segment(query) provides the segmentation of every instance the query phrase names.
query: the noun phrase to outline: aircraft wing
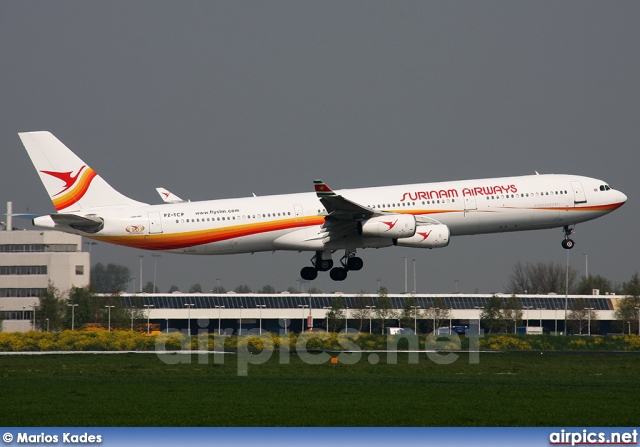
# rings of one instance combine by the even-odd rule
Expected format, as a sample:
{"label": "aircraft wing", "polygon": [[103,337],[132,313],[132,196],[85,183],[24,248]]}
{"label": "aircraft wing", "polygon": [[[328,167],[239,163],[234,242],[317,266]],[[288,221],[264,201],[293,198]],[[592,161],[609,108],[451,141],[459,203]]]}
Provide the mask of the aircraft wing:
{"label": "aircraft wing", "polygon": [[[359,235],[358,228],[358,222],[375,217],[394,215],[395,213],[375,210],[347,199],[342,196],[337,194],[321,180],[315,180],[314,183],[316,194],[327,211],[324,224],[323,224],[319,235],[323,238],[324,243],[348,237]],[[415,216],[415,224],[422,227],[432,225],[441,225],[441,222],[426,216]]]}
{"label": "aircraft wing", "polygon": [[322,226],[321,233],[324,242],[334,241],[342,238],[357,235],[357,227],[356,222],[361,220],[370,218],[379,213],[372,209],[347,199],[342,196],[337,194],[321,180],[314,180],[314,185],[316,194],[327,211],[325,222]]}
{"label": "aircraft wing", "polygon": [[369,218],[377,214],[375,210],[361,205],[338,195],[321,180],[314,180],[314,185],[316,194],[327,211],[327,219],[352,220],[359,220]]}

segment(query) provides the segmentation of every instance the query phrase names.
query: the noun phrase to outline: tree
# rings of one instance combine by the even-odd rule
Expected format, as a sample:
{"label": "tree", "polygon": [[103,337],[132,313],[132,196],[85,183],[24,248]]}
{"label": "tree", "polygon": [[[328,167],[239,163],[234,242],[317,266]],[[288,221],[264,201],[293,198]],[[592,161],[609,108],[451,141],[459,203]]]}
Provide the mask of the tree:
{"label": "tree", "polygon": [[391,301],[388,296],[388,292],[386,287],[380,287],[378,295],[378,299],[377,304],[375,311],[376,317],[380,320],[381,326],[381,333],[384,334],[385,332],[386,320],[396,318],[396,314],[393,309]]}
{"label": "tree", "polygon": [[321,290],[315,287],[310,287],[308,291],[309,294],[318,294],[322,293]]}
{"label": "tree", "polygon": [[176,285],[171,285],[168,291],[168,293],[178,292],[179,290],[178,286]]}
{"label": "tree", "polygon": [[625,297],[618,300],[618,307],[614,313],[614,317],[618,321],[623,333],[627,329],[629,333],[638,333],[638,325],[640,317],[639,313],[640,303],[640,279],[638,276],[638,272],[636,272],[629,282],[623,283],[622,289]]}
{"label": "tree", "polygon": [[268,284],[266,285],[264,285],[258,292],[258,293],[265,294],[275,294],[276,292],[275,288],[272,286]]}
{"label": "tree", "polygon": [[251,288],[248,285],[244,284],[246,285],[241,285],[235,288],[234,291],[241,294],[252,293],[252,292]]}
{"label": "tree", "polygon": [[433,299],[433,306],[425,310],[425,312],[421,315],[425,318],[423,325],[426,325],[426,327],[432,330],[427,329],[427,332],[435,331],[442,326],[443,321],[449,319],[451,314],[450,310],[443,299],[439,297]]}
{"label": "tree", "polygon": [[46,331],[48,326],[50,331],[56,331],[61,330],[62,326],[65,303],[56,287],[50,282],[44,295],[39,298],[38,310],[36,314],[36,327],[42,331]]}
{"label": "tree", "polygon": [[158,287],[156,285],[154,289],[154,285],[152,281],[148,281],[146,285],[143,287],[142,292],[145,293],[159,293],[160,291]]}
{"label": "tree", "polygon": [[355,298],[354,302],[354,306],[349,316],[350,316],[352,320],[358,320],[358,331],[362,332],[362,329],[366,320],[368,325],[369,314],[369,309],[367,306],[372,306],[372,301],[371,297],[365,297],[362,290]]}
{"label": "tree", "polygon": [[515,333],[519,322],[523,321],[522,320],[523,313],[521,304],[515,296],[510,296],[507,300],[503,307],[502,314],[504,321],[505,319],[506,332],[509,332],[511,327],[513,327]]}
{"label": "tree", "polygon": [[[585,331],[592,333],[598,328],[597,315],[593,309],[587,308],[586,300],[579,299],[581,300],[574,300],[572,307],[567,316],[568,321],[568,325],[571,331],[575,333],[581,334]],[[591,324],[591,328],[589,328],[589,321]]]}
{"label": "tree", "polygon": [[327,315],[329,322],[329,332],[337,332],[341,330],[344,326],[345,320],[345,302],[344,297],[341,296],[337,297],[333,297],[331,303],[330,309]]}
{"label": "tree", "polygon": [[106,267],[101,263],[97,263],[91,268],[90,281],[90,287],[92,291],[99,293],[117,293],[126,291],[128,284],[131,279],[131,274],[129,268],[125,266],[109,263]]}
{"label": "tree", "polygon": [[405,300],[402,312],[401,320],[402,322],[402,327],[409,328],[414,328],[417,333],[421,322],[418,321],[424,318],[423,310],[418,307],[417,304],[416,298],[412,297]]}
{"label": "tree", "polygon": [[506,330],[505,320],[503,317],[503,301],[498,296],[493,295],[481,311],[481,321],[482,323],[489,333],[495,332],[494,333]]}
{"label": "tree", "polygon": [[295,288],[291,286],[290,286],[285,290],[289,293],[294,294],[298,293],[298,290]]}
{"label": "tree", "polygon": [[[66,309],[64,317],[64,327],[67,329],[82,329],[88,322],[97,322],[99,317],[99,307],[91,292],[88,288],[73,287],[69,292],[69,296],[66,305]],[[71,306],[75,304],[78,306]]]}
{"label": "tree", "polygon": [[[117,329],[124,330],[130,329],[132,319],[141,319],[144,315],[143,299],[136,300],[139,305],[134,308],[127,308],[119,295],[115,294],[103,299],[100,304],[100,316],[99,321],[104,328],[109,328],[109,312],[110,314],[110,324],[111,330]],[[108,308],[105,306],[114,306]]]}
{"label": "tree", "polygon": [[202,293],[202,286],[199,284],[201,283],[194,283],[189,289],[188,293]]}
{"label": "tree", "polygon": [[619,293],[620,291],[618,287],[614,286],[610,280],[600,275],[592,275],[587,278],[586,276],[582,276],[579,283],[578,282],[576,293],[582,295],[591,295],[594,289],[600,290],[600,294],[611,293]]}
{"label": "tree", "polygon": [[[564,294],[567,273],[566,266],[552,263],[545,264],[541,262],[536,264],[528,263],[524,264],[518,261],[514,266],[511,274],[509,278],[509,284],[507,287],[507,293],[514,294],[547,294],[551,293]],[[577,287],[577,283],[578,271],[569,266],[568,277],[568,293],[575,294]]]}
{"label": "tree", "polygon": [[227,293],[227,290],[222,286],[216,286],[212,288],[212,293],[219,294],[223,294]]}

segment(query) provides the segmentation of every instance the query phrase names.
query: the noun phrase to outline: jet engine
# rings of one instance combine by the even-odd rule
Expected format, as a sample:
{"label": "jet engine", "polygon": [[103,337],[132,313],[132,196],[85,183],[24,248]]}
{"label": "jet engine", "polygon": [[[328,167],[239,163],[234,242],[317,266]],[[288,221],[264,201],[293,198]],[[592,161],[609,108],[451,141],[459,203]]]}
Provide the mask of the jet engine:
{"label": "jet engine", "polygon": [[450,232],[449,228],[443,224],[431,225],[419,226],[412,237],[394,240],[394,245],[405,247],[422,248],[438,248],[445,247],[449,244]]}
{"label": "jet engine", "polygon": [[415,234],[417,225],[415,217],[411,215],[399,214],[388,214],[390,215],[380,216],[358,222],[358,233],[363,236],[368,237],[377,237],[397,239],[410,238]]}

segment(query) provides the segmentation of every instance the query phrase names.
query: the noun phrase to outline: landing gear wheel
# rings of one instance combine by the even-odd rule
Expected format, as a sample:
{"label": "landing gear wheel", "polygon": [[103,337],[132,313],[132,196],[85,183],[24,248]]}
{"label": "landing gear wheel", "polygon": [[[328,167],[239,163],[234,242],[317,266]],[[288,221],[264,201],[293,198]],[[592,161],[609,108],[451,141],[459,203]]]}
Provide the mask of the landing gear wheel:
{"label": "landing gear wheel", "polygon": [[305,267],[301,269],[300,275],[303,280],[309,281],[314,280],[316,279],[318,274],[316,268],[312,267]]}
{"label": "landing gear wheel", "polygon": [[347,263],[346,267],[350,270],[357,271],[362,269],[363,265],[363,261],[361,258],[357,257],[352,257],[347,260]]}
{"label": "landing gear wheel", "polygon": [[331,269],[330,274],[331,279],[335,281],[342,281],[346,279],[347,275],[347,269],[342,267],[338,267]]}
{"label": "landing gear wheel", "polygon": [[330,259],[326,260],[321,260],[315,264],[318,271],[329,271],[333,266],[333,261]]}
{"label": "landing gear wheel", "polygon": [[565,249],[571,249],[574,247],[575,243],[572,239],[566,239],[562,241],[562,247]]}

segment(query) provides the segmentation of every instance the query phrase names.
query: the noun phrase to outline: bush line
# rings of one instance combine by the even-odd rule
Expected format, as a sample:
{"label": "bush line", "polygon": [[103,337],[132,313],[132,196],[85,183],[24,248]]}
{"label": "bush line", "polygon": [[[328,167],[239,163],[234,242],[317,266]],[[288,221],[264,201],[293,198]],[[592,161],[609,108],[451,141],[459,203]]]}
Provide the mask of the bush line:
{"label": "bush line", "polygon": [[[237,352],[238,349],[252,351],[287,349],[295,351],[297,346],[319,351],[370,350],[468,350],[469,338],[421,336],[403,336],[371,334],[313,333],[297,334],[280,335],[268,333],[262,335],[226,336],[220,337],[210,334],[188,337],[180,332],[152,335],[129,331],[66,331],[58,332],[0,332],[0,352],[133,351],[153,351],[157,348],[165,350],[200,350]],[[640,335],[620,335],[587,337],[538,335],[485,335],[479,339],[480,350],[512,351],[640,351]]]}

